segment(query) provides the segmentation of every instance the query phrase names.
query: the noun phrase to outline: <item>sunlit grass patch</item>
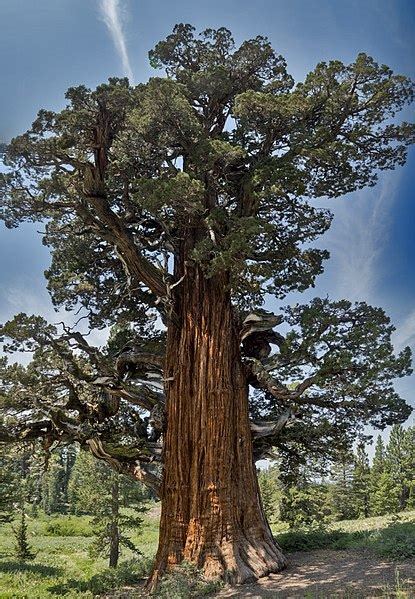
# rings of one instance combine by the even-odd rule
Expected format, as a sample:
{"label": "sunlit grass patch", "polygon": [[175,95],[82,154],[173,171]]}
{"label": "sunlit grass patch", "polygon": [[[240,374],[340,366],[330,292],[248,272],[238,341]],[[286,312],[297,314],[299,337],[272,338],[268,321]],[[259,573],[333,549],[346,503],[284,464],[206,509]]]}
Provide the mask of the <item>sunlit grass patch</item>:
{"label": "sunlit grass patch", "polygon": [[301,551],[308,551],[318,549],[366,549],[381,557],[396,560],[408,559],[415,556],[415,511],[410,512],[402,512],[394,516],[387,516],[334,523],[326,528],[298,529],[276,534],[276,538],[282,549],[288,552]]}
{"label": "sunlit grass patch", "polygon": [[28,532],[30,543],[36,553],[36,559],[26,563],[17,561],[13,556],[14,539],[10,524],[0,526],[0,599],[44,599],[63,596],[67,599],[90,599],[108,589],[138,581],[140,577],[145,576],[150,566],[150,558],[157,544],[158,530],[158,521],[153,519],[145,519],[144,536],[136,535],[140,548],[145,556],[141,560],[133,559],[130,551],[124,551],[120,565],[115,571],[108,569],[107,559],[99,558],[91,558],[88,551],[93,538],[84,536],[49,536],[48,531],[49,524],[55,525],[57,521],[64,532],[79,530],[87,531],[88,517],[66,516],[53,517],[42,515],[38,518],[28,520]]}

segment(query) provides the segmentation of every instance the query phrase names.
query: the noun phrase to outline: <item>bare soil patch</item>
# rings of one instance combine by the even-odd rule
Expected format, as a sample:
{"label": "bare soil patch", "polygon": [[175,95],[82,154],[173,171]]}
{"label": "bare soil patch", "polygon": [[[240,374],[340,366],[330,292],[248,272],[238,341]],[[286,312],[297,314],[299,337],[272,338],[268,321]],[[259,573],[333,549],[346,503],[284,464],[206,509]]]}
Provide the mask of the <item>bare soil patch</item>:
{"label": "bare soil patch", "polygon": [[[316,550],[308,552],[297,552],[288,555],[290,565],[283,572],[265,577],[252,584],[226,588],[211,597],[218,599],[353,599],[391,598],[402,599],[415,599],[415,558],[399,562],[394,562],[378,558],[362,550]],[[140,586],[122,588],[105,596],[105,599],[138,599],[148,596]],[[397,580],[405,593],[395,594]]]}
{"label": "bare soil patch", "polygon": [[297,552],[289,555],[289,565],[285,571],[265,577],[253,584],[225,589],[214,597],[223,598],[258,599],[262,598],[275,599],[295,599],[300,598],[315,599],[338,598],[369,599],[373,597],[393,597],[398,576],[399,583],[408,593],[407,597],[415,597],[415,558],[398,563],[377,558],[363,551],[349,550],[338,551],[328,550],[317,550],[309,552]]}

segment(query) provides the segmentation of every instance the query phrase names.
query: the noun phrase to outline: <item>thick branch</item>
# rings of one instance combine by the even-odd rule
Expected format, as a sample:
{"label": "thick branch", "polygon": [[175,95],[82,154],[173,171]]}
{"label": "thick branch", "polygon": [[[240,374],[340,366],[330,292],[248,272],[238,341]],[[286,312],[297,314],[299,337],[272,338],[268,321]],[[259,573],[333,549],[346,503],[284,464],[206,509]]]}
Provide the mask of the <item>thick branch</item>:
{"label": "thick branch", "polygon": [[88,439],[87,444],[91,452],[96,458],[104,461],[110,465],[115,471],[132,476],[150,488],[158,497],[160,494],[161,480],[153,473],[148,468],[145,464],[141,463],[141,460],[136,460],[132,463],[119,460],[110,455],[99,438]]}
{"label": "thick branch", "polygon": [[167,287],[165,281],[168,273],[164,273],[138,252],[132,236],[130,232],[124,225],[120,218],[111,210],[105,197],[97,195],[88,195],[87,199],[102,223],[107,227],[108,231],[107,235],[116,248],[129,276],[134,280],[136,284],[143,283],[158,297],[162,298],[167,297]]}
{"label": "thick branch", "polygon": [[269,392],[276,398],[280,400],[287,401],[294,399],[296,393],[287,388],[289,387],[282,384],[269,373],[264,365],[257,359],[252,358],[244,362],[247,364],[248,371],[251,376],[250,383],[255,387],[260,387]]}
{"label": "thick branch", "polygon": [[122,352],[117,359],[116,364],[116,368],[118,375],[122,378],[127,374],[139,369],[140,366],[143,367],[147,366],[147,370],[154,370],[161,371],[164,363],[164,356],[161,354],[137,350],[136,351],[132,349],[133,350]]}
{"label": "thick branch", "polygon": [[293,411],[289,408],[283,412],[276,421],[266,421],[254,420],[250,422],[250,426],[253,438],[261,438],[274,436],[278,434],[287,424],[291,420],[295,418]]}

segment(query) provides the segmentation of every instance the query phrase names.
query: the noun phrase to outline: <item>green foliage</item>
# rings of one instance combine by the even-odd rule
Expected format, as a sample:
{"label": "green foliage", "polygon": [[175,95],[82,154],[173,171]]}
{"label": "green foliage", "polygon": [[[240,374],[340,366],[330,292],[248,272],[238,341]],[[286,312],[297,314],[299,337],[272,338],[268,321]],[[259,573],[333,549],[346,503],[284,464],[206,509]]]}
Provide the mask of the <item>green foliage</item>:
{"label": "green foliage", "polygon": [[395,560],[401,560],[415,557],[415,520],[403,523],[399,522],[392,523],[380,533],[379,538],[375,546],[375,550],[378,555]]}
{"label": "green foliage", "polygon": [[371,497],[372,513],[378,515],[382,515],[396,512],[399,508],[399,489],[393,481],[389,472],[385,471],[379,475],[377,482]]}
{"label": "green foliage", "polygon": [[350,534],[339,531],[329,531],[323,528],[313,530],[295,530],[283,533],[277,534],[277,542],[283,550],[288,552],[303,551],[309,551],[317,549],[330,548],[340,549],[345,547],[346,540],[350,538]]}
{"label": "green foliage", "polygon": [[[311,385],[298,401],[300,417],[294,426],[284,428],[275,440],[275,445],[282,447],[281,471],[285,478],[312,459],[320,461],[322,474],[327,471],[329,462],[338,460],[343,453],[350,452],[354,442],[362,435],[362,422],[381,428],[407,418],[411,409],[397,394],[392,386],[395,376],[405,376],[411,372],[409,347],[398,356],[394,355],[391,340],[392,327],[388,318],[382,310],[360,303],[353,305],[345,300],[333,302],[316,298],[307,305],[294,305],[284,310],[285,320],[290,327],[275,356],[267,362],[267,371],[272,373],[278,384],[284,381],[287,388],[301,388],[306,363],[307,367],[306,383]],[[262,396],[258,393],[251,401],[251,410],[254,414],[271,419],[277,419],[286,406],[284,399],[278,402],[272,392]]]}
{"label": "green foliage", "polygon": [[23,501],[20,510],[20,517],[18,522],[13,528],[14,533],[16,542],[14,550],[14,554],[17,559],[23,561],[28,561],[34,559],[35,555],[28,541],[27,528],[26,516],[25,509]]}
{"label": "green foliage", "polygon": [[13,558],[13,548],[14,540],[10,524],[0,524],[0,597],[6,599],[44,599],[64,596],[73,599],[91,599],[98,594],[104,593],[113,588],[140,583],[148,575],[154,554],[158,531],[158,519],[146,518],[144,526],[146,533],[141,539],[134,535],[134,540],[138,543],[140,551],[147,557],[138,558],[125,549],[125,558],[117,568],[107,568],[107,562],[102,558],[90,558],[89,547],[93,538],[84,536],[70,537],[49,536],[45,533],[48,523],[57,520],[79,520],[78,530],[82,529],[86,521],[85,516],[49,516],[40,511],[36,519],[28,518],[28,534],[37,558],[26,563]]}
{"label": "green foliage", "polygon": [[208,596],[219,591],[222,585],[220,581],[208,581],[204,578],[202,573],[192,564],[183,561],[182,563],[164,576],[157,590],[157,596],[161,599],[188,599]]}
{"label": "green foliage", "polygon": [[343,453],[339,461],[333,464],[331,483],[329,492],[331,507],[335,520],[351,519],[355,517],[356,511],[356,497],[354,493],[354,464],[353,455],[348,453]]}
{"label": "green foliage", "polygon": [[[360,520],[352,521],[354,529],[348,530],[347,523],[340,522],[327,528],[313,529],[303,529],[277,534],[276,538],[282,549],[288,552],[301,551],[309,551],[317,549],[332,549],[336,550],[349,549],[365,549],[387,559],[400,560],[415,557],[415,521],[410,519],[404,522],[383,520],[374,522],[370,527],[370,520]],[[369,528],[364,528],[365,522],[369,522]]]}
{"label": "green foliage", "polygon": [[2,450],[0,454],[0,523],[9,522],[13,519],[13,510],[17,500],[18,494],[18,479],[13,460]]}
{"label": "green foliage", "polygon": [[85,516],[79,516],[75,517],[69,516],[64,517],[55,517],[48,521],[45,528],[45,535],[57,537],[77,537],[75,536],[89,537],[93,536],[93,529],[90,522],[90,518]]}
{"label": "green foliage", "polygon": [[367,517],[370,515],[370,491],[369,487],[370,477],[370,473],[369,460],[363,443],[359,443],[356,454],[354,458],[353,479],[352,485],[353,503],[354,511],[358,518]]}
{"label": "green foliage", "polygon": [[406,431],[400,424],[395,424],[391,430],[385,457],[385,469],[389,474],[399,494],[398,501],[398,509],[401,510],[405,508],[409,498],[411,486],[415,478],[414,474],[415,464],[415,451],[414,442],[415,438],[414,427],[409,427]]}
{"label": "green foliage", "polygon": [[[332,512],[329,499],[329,490],[327,484],[319,480],[317,476],[318,468],[318,464],[315,460],[307,465],[298,465],[296,469],[292,469],[289,476],[281,477],[283,483],[280,510],[280,517],[282,521],[288,523],[291,528],[295,529],[305,527],[318,528],[332,519]],[[282,473],[282,466],[280,470]]]}
{"label": "green foliage", "polygon": [[282,492],[278,469],[276,466],[272,466],[267,469],[258,471],[258,482],[260,490],[263,508],[268,521],[270,524],[274,524],[280,517],[280,505],[282,496]]}
{"label": "green foliage", "polygon": [[[303,82],[295,86],[284,61],[262,35],[246,41],[237,48],[230,32],[226,28],[204,30],[198,37],[190,25],[180,24],[150,52],[150,63],[167,71],[169,77],[154,77],[132,89],[126,79],[112,78],[92,91],[83,86],[67,90],[68,105],[59,113],[41,109],[30,131],[14,139],[6,150],[6,162],[11,171],[3,177],[4,200],[1,213],[9,227],[23,220],[49,219],[45,242],[53,248],[53,263],[48,275],[54,300],[73,306],[77,297],[105,320],[112,314],[98,300],[105,289],[108,303],[112,303],[110,292],[126,279],[97,220],[94,235],[84,229],[90,214],[90,192],[102,197],[141,240],[156,226],[166,239],[158,239],[163,248],[173,247],[188,224],[199,231],[189,252],[211,273],[227,270],[234,274],[232,288],[239,297],[249,292],[256,301],[269,291],[284,295],[288,290],[308,288],[320,271],[327,252],[306,246],[331,225],[329,212],[311,207],[303,198],[325,196],[334,197],[376,182],[379,170],[393,168],[406,160],[406,146],[414,141],[414,127],[407,123],[393,124],[391,117],[413,99],[413,84],[362,53],[349,66],[337,61],[318,64]],[[72,228],[60,229],[59,222],[70,219]],[[157,247],[147,243],[144,247],[151,252]],[[248,222],[251,238],[244,230]],[[72,235],[81,230],[84,238]]]}
{"label": "green foliage", "polygon": [[409,427],[405,430],[400,425],[392,427],[388,445],[384,447],[382,439],[378,438],[376,445],[374,458],[370,476],[370,498],[371,514],[383,514],[392,513],[407,508],[412,508],[414,488],[415,472],[414,474],[415,454],[414,443],[415,427]]}
{"label": "green foliage", "polygon": [[77,457],[69,484],[69,495],[73,512],[77,514],[84,513],[92,515],[91,523],[94,540],[90,547],[91,555],[103,555],[111,557],[117,562],[119,553],[119,547],[123,546],[134,552],[139,553],[137,546],[125,532],[128,529],[139,530],[143,520],[138,515],[145,510],[143,503],[146,493],[138,482],[126,478],[113,471],[104,463],[98,461],[86,452],[81,452]]}
{"label": "green foliage", "polygon": [[142,557],[140,560],[134,559],[123,561],[115,568],[108,568],[93,576],[85,586],[94,594],[102,594],[120,587],[124,586],[137,584],[142,578],[148,577],[151,567],[151,560]]}
{"label": "green foliage", "polygon": [[300,528],[304,526],[317,527],[324,525],[324,523],[330,520],[330,510],[327,498],[327,490],[324,486],[320,486],[316,484],[309,484],[305,485],[288,487],[284,493],[281,505],[281,518],[290,525],[291,528]]}
{"label": "green foliage", "polygon": [[[355,453],[343,452],[339,459],[332,461],[330,468],[330,477],[324,476],[326,465],[322,460],[292,469],[288,478],[286,471],[282,476],[281,459],[279,469],[274,468],[272,472],[260,472],[258,477],[264,506],[270,521],[275,528],[277,514],[280,521],[280,527],[288,523],[291,529],[322,526],[332,521],[381,515],[392,514],[403,509],[412,510],[413,493],[415,474],[415,462],[413,458],[413,443],[414,427],[393,427],[389,443],[385,446],[380,435],[377,440],[372,466],[369,465],[369,461],[363,441],[359,442]],[[400,451],[396,450],[397,430],[401,441],[399,445]]]}
{"label": "green foliage", "polygon": [[74,465],[77,451],[74,445],[70,445],[65,447],[59,448],[53,452],[49,460],[47,470],[42,479],[42,498],[41,503],[42,507],[46,513],[66,513],[69,507],[68,488],[72,467]]}

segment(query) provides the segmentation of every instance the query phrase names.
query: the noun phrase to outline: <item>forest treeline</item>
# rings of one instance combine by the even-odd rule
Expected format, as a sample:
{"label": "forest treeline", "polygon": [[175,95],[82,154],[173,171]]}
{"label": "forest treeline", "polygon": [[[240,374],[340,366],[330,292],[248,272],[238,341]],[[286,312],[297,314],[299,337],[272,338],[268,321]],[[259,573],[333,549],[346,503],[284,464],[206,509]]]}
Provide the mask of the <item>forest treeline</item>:
{"label": "forest treeline", "polygon": [[82,451],[74,444],[55,448],[45,462],[45,453],[22,448],[0,454],[0,522],[13,522],[13,529],[16,539],[15,555],[22,559],[31,559],[34,555],[28,542],[26,517],[35,518],[43,514],[49,515],[90,516],[87,520],[69,519],[51,519],[46,528],[51,536],[94,536],[90,551],[92,555],[109,557],[109,566],[117,566],[122,546],[139,553],[129,535],[139,529],[142,521],[140,514],[147,510],[145,506],[152,497],[151,492],[138,482],[114,471],[105,463],[97,460],[89,453]]}
{"label": "forest treeline", "polygon": [[373,459],[370,463],[365,443],[358,444],[354,453],[344,453],[342,459],[331,465],[330,474],[321,475],[321,464],[313,462],[300,466],[288,476],[275,465],[259,472],[259,481],[263,505],[268,519],[274,528],[280,523],[287,523],[293,528],[308,526],[320,526],[334,521],[392,514],[399,511],[415,509],[415,426],[411,426],[406,429],[400,425],[394,425],[391,430],[389,441],[385,444],[381,436],[377,437]]}
{"label": "forest treeline", "polygon": [[[273,527],[288,525],[292,528],[323,525],[332,521],[385,515],[408,509],[415,509],[415,426],[405,428],[396,424],[392,429],[387,443],[378,435],[371,464],[368,455],[368,447],[361,442],[352,453],[344,453],[341,460],[333,463],[326,475],[322,475],[322,465],[315,461],[299,466],[287,475],[274,461],[268,469],[259,471],[259,481],[264,510]],[[0,521],[16,520],[24,512],[35,518],[39,511],[49,515],[91,515],[92,531],[96,538],[94,546],[98,552],[110,555],[112,546],[113,562],[121,544],[134,549],[125,531],[140,527],[140,515],[144,505],[154,499],[150,491],[138,482],[114,471],[105,463],[97,460],[73,444],[54,449],[45,464],[45,453],[21,448],[0,455]],[[66,531],[57,529],[71,524],[57,521],[53,526],[64,536]],[[117,545],[114,549],[114,537]]]}

